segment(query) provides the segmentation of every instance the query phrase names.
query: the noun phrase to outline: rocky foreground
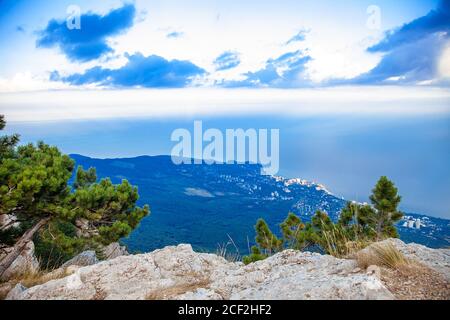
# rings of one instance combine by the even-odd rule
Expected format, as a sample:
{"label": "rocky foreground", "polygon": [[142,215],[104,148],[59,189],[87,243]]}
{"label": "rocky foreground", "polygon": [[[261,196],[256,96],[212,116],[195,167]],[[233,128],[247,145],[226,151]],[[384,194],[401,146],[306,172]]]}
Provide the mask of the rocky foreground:
{"label": "rocky foreground", "polygon": [[385,240],[391,243],[409,259],[416,261],[421,267],[415,272],[406,274],[373,266],[366,268],[358,267],[357,262],[351,259],[340,259],[315,253],[287,250],[265,260],[246,266],[241,263],[229,262],[217,255],[194,252],[190,245],[180,245],[176,247],[169,247],[146,254],[122,256],[83,267],[70,266],[66,272],[71,275],[26,289],[19,284],[8,294],[7,299],[81,299],[85,300],[106,299],[233,299],[241,300],[256,299],[434,299],[450,299],[450,249],[432,249],[416,244],[404,244],[401,240]]}

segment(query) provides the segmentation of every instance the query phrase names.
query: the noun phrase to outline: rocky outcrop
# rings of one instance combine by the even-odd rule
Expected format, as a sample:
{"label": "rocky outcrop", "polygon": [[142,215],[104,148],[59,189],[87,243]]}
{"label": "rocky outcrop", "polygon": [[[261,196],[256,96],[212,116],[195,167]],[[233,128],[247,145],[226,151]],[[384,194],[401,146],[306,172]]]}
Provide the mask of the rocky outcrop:
{"label": "rocky outcrop", "polygon": [[[32,273],[36,273],[39,269],[39,262],[35,256],[34,251],[35,247],[33,242],[29,240],[19,255],[8,268],[3,274],[1,280],[7,280],[19,277],[26,274]],[[6,248],[0,256],[0,262],[10,251],[14,248]]]}
{"label": "rocky outcrop", "polygon": [[90,251],[85,251],[79,254],[62,265],[61,268],[65,269],[69,267],[70,266],[77,266],[81,267],[93,265],[99,262],[98,261],[95,251],[89,250]]}
{"label": "rocky outcrop", "polygon": [[216,255],[195,253],[189,245],[181,245],[177,247],[170,247],[147,254],[121,257],[79,269],[71,276],[28,289],[20,295],[19,299],[393,299],[392,295],[376,277],[361,273],[353,273],[355,266],[353,261],[336,259],[330,256],[323,256],[318,254],[297,252],[289,250],[257,263],[246,266],[240,263],[231,263]]}
{"label": "rocky outcrop", "polygon": [[16,285],[15,282],[9,281],[8,282],[2,283],[0,285],[0,300],[2,300],[6,298],[8,294],[14,287]]}
{"label": "rocky outcrop", "polygon": [[129,254],[126,247],[125,246],[121,246],[118,242],[114,242],[104,247],[101,251],[102,254],[105,259],[113,259],[118,257],[121,256],[129,255]]}
{"label": "rocky outcrop", "polygon": [[8,300],[16,300],[20,298],[21,294],[22,294],[28,289],[21,284],[19,283],[15,285],[12,290],[11,289],[5,299]]}
{"label": "rocky outcrop", "polygon": [[407,244],[398,239],[387,239],[379,244],[388,243],[392,244],[409,259],[417,261],[434,270],[443,276],[450,282],[450,249],[432,249],[422,245],[413,243]]}
{"label": "rocky outcrop", "polygon": [[[358,260],[363,266],[370,262],[375,262],[382,257],[378,261],[382,268],[375,266],[368,266],[367,271],[377,275],[388,289],[394,294],[397,299],[406,300],[450,300],[450,250],[446,249],[431,249],[421,245],[413,244],[406,244],[397,239],[390,239],[372,245],[360,251],[357,255]],[[393,246],[401,254],[400,256],[392,250]],[[387,267],[393,263],[397,263],[396,267]],[[380,256],[379,252],[384,252],[384,256]],[[386,251],[379,251],[384,247]]]}
{"label": "rocky outcrop", "polygon": [[[123,256],[85,267],[74,269],[72,275],[36,286],[14,295],[11,299],[81,299],[85,300],[106,299],[234,299],[238,300],[257,299],[392,299],[396,298],[379,279],[379,271],[375,266],[366,271],[358,268],[355,261],[336,258],[315,253],[287,250],[265,260],[245,266],[241,263],[232,263],[214,254],[198,253],[194,252],[190,245],[180,245],[176,247],[169,247],[146,254]],[[430,263],[440,272],[448,272],[449,259],[448,250],[438,251],[419,247],[413,250],[418,245],[405,245],[401,242],[393,241],[405,254],[413,256],[421,261],[424,253],[424,261],[435,259],[442,262]]]}

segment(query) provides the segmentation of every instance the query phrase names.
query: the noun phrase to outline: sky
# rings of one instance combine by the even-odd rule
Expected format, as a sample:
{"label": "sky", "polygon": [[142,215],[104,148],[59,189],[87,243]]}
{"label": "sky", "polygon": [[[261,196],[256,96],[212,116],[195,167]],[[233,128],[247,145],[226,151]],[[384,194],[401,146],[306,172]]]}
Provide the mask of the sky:
{"label": "sky", "polygon": [[116,0],[0,0],[0,113],[5,115],[8,122],[7,133],[20,132],[24,143],[42,139],[59,147],[65,152],[105,157],[166,154],[170,152],[170,131],[203,119],[206,125],[225,129],[235,125],[245,128],[279,128],[281,133],[281,173],[291,177],[307,178],[324,184],[335,193],[353,199],[358,195],[368,194],[376,178],[384,173],[393,176],[404,192],[404,209],[450,218],[448,194],[450,187],[450,173],[446,165],[450,160],[450,0],[315,0],[246,1]]}
{"label": "sky", "polygon": [[247,1],[243,2],[229,1],[98,1],[0,0],[0,17],[0,92],[10,92],[57,89],[104,88],[183,88],[187,87],[254,88],[297,88],[345,85],[431,85],[448,87],[450,74],[450,49],[448,33],[450,26],[450,0],[350,1]]}

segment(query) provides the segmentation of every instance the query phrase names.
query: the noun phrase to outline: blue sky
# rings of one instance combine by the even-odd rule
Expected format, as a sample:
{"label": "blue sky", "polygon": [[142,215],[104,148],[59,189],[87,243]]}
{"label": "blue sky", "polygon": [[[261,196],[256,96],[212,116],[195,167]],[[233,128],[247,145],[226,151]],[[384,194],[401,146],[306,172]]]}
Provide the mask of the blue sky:
{"label": "blue sky", "polygon": [[[103,88],[255,87],[260,88],[296,88],[344,85],[423,85],[448,86],[450,74],[450,49],[448,32],[450,28],[450,0],[349,1],[245,1],[245,3],[232,1],[63,1],[1,0],[0,5],[0,61],[0,92],[9,92],[56,89]],[[81,11],[80,29],[68,29],[67,22],[69,5],[76,5]]]}

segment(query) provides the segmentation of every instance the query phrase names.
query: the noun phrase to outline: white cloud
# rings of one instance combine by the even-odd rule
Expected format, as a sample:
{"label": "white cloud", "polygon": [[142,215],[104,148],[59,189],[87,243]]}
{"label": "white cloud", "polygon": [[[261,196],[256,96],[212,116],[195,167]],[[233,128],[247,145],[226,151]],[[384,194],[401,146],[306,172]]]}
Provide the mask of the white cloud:
{"label": "white cloud", "polygon": [[440,59],[438,69],[439,67],[439,75],[443,78],[450,78],[450,40],[442,54]]}
{"label": "white cloud", "polygon": [[[133,27],[124,34],[113,38],[109,44],[115,51],[115,55],[111,59],[79,64],[70,62],[55,49],[39,49],[35,47],[36,35],[31,32],[12,39],[14,49],[0,54],[3,63],[0,69],[1,86],[0,90],[7,91],[21,90],[25,88],[53,89],[58,84],[42,81],[40,85],[22,85],[12,82],[11,77],[18,72],[31,72],[31,78],[45,79],[49,72],[56,70],[63,76],[84,71],[98,65],[105,68],[117,68],[126,63],[123,54],[139,52],[146,56],[154,54],[169,59],[188,60],[209,72],[209,76],[202,80],[202,84],[209,85],[222,80],[243,80],[242,74],[259,70],[264,66],[267,59],[276,57],[288,51],[305,50],[314,59],[306,65],[306,76],[316,84],[334,78],[351,78],[368,71],[374,67],[380,59],[379,55],[366,53],[366,48],[382,36],[382,30],[369,30],[366,26],[367,13],[365,4],[351,5],[338,5],[326,1],[308,2],[260,2],[252,1],[235,4],[230,2],[198,1],[187,4],[168,0],[156,1],[135,0],[138,16]],[[65,6],[62,1],[57,4],[51,4],[32,15],[32,21],[26,21],[32,31],[44,27],[50,18],[65,18]],[[213,62],[218,55],[229,50],[240,52],[241,65],[229,70],[216,72]],[[97,2],[80,0],[80,6],[84,12],[90,11],[104,13],[123,4],[120,0]],[[419,14],[412,9],[393,18],[383,15],[383,28],[389,28],[400,25],[412,18],[408,14]],[[285,43],[301,30],[310,30],[304,42],[295,42],[286,47]],[[183,31],[183,37],[172,39],[167,38],[167,31]],[[441,70],[445,73],[448,68],[443,60]],[[385,13],[390,7],[385,3],[382,8]]]}
{"label": "white cloud", "polygon": [[61,83],[57,82],[53,82],[49,80],[49,74],[45,74],[44,76],[36,76],[29,72],[25,72],[21,73],[17,73],[11,79],[0,78],[0,93],[17,92],[25,92],[45,90],[65,89],[69,89],[71,86]]}

